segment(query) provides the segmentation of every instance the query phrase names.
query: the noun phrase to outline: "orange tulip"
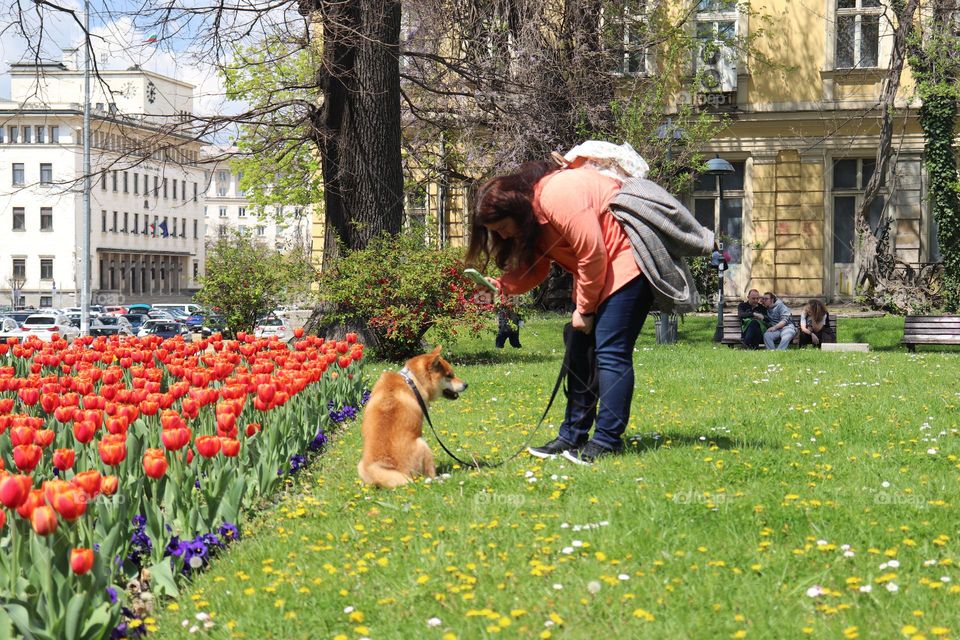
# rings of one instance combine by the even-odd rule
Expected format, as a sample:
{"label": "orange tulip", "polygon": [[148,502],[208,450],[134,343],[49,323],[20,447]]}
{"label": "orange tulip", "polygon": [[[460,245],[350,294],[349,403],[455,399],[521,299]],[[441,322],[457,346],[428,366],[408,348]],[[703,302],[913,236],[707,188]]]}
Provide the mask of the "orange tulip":
{"label": "orange tulip", "polygon": [[104,436],[97,447],[102,461],[109,466],[114,466],[120,464],[126,457],[127,452],[125,435],[118,435],[111,434]]}
{"label": "orange tulip", "polygon": [[52,462],[54,466],[61,471],[65,471],[72,468],[75,462],[75,457],[76,455],[74,449],[58,449],[54,451]]}
{"label": "orange tulip", "polygon": [[106,496],[112,496],[117,492],[118,486],[118,480],[117,476],[112,475],[102,476],[100,487],[101,493]]}
{"label": "orange tulip", "polygon": [[102,477],[98,470],[89,470],[77,473],[71,481],[74,485],[82,489],[90,499],[94,498],[102,489]]}
{"label": "orange tulip", "polygon": [[240,443],[237,439],[232,438],[220,437],[221,449],[225,457],[235,457],[239,454]]}
{"label": "orange tulip", "polygon": [[180,450],[189,443],[192,436],[192,430],[185,426],[184,427],[168,429],[163,430],[161,434],[161,439],[165,448],[172,451]]}
{"label": "orange tulip", "polygon": [[158,448],[149,448],[144,455],[142,463],[145,474],[152,479],[159,479],[165,474],[168,468],[168,463],[165,457],[163,450]]}
{"label": "orange tulip", "polygon": [[45,448],[51,444],[56,434],[53,430],[48,429],[36,430],[34,443],[43,448]]}
{"label": "orange tulip", "polygon": [[42,457],[42,449],[33,443],[28,445],[17,445],[13,450],[15,464],[19,470],[27,472],[32,472],[39,462]]}
{"label": "orange tulip", "polygon": [[214,436],[201,436],[196,439],[194,443],[198,453],[205,458],[212,458],[220,451],[221,447],[220,440]]}
{"label": "orange tulip", "polygon": [[83,575],[90,571],[94,562],[94,553],[92,549],[86,548],[76,548],[71,550],[70,559],[70,564],[72,571],[78,575]]}
{"label": "orange tulip", "polygon": [[51,507],[46,505],[42,505],[35,508],[31,514],[30,518],[34,531],[39,535],[45,536],[53,533],[57,530],[58,522],[56,511]]}

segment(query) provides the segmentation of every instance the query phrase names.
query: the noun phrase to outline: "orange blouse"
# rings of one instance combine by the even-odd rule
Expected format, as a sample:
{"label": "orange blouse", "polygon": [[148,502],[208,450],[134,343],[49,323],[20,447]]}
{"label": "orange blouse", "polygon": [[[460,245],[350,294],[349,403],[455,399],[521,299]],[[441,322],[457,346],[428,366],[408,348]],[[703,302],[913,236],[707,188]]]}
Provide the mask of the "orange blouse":
{"label": "orange blouse", "polygon": [[580,313],[593,313],[602,302],[641,273],[634,257],[629,239],[620,224],[609,211],[608,204],[620,189],[620,182],[587,167],[561,170],[547,175],[535,185],[533,203],[534,214],[541,227],[541,237],[538,245],[539,255],[530,267],[507,272],[495,283],[505,294],[520,294],[531,290],[547,277],[551,259],[574,275],[573,299]]}

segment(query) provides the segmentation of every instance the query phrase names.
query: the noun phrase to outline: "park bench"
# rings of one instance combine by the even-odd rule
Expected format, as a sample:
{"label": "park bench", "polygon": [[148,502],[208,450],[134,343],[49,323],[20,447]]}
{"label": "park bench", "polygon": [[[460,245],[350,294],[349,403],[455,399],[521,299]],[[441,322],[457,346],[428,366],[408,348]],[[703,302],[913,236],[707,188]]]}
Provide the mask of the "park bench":
{"label": "park bench", "polygon": [[[741,322],[735,313],[731,314],[725,313],[723,317],[723,333],[721,344],[725,344],[731,348],[741,345]],[[797,332],[790,344],[799,345],[800,327],[800,318],[799,314],[792,314],[793,323],[797,330]],[[837,332],[836,316],[833,314],[829,314],[829,326],[832,328],[835,336]]]}
{"label": "park bench", "polygon": [[960,345],[960,316],[906,316],[904,322],[904,334],[901,342],[906,345],[909,351],[913,352],[918,344],[937,345]]}

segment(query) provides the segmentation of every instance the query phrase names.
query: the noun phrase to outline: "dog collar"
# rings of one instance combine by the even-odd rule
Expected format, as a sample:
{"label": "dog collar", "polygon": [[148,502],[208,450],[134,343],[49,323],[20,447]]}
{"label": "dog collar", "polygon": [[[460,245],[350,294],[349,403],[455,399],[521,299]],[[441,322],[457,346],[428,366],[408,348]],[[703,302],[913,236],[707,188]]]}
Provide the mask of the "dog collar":
{"label": "dog collar", "polygon": [[410,370],[406,367],[403,367],[398,373],[404,378],[408,385],[414,393],[422,408],[424,404],[421,395]]}

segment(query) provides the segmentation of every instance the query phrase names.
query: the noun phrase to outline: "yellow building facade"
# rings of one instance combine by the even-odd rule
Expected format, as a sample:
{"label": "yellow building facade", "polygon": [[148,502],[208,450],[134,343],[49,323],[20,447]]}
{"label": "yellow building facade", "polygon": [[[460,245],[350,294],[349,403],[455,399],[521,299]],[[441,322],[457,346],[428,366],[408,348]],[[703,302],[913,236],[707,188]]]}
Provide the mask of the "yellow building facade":
{"label": "yellow building facade", "polygon": [[[855,296],[857,248],[854,217],[875,164],[880,124],[879,100],[892,49],[891,10],[881,0],[667,0],[688,15],[688,27],[699,43],[692,55],[693,90],[678,93],[677,102],[692,101],[702,110],[722,116],[728,124],[705,148],[710,157],[718,155],[732,164],[736,173],[720,178],[702,175],[684,199],[702,224],[716,230],[734,259],[724,277],[726,294],[740,298],[751,288],[770,290],[792,301],[812,297],[834,300]],[[918,123],[913,81],[906,70],[894,109],[893,160],[870,214],[871,223],[889,220],[889,241],[898,260],[914,266],[939,260],[935,226],[925,200],[925,178],[922,167],[923,137]],[[407,212],[411,220],[425,222],[430,237],[442,245],[462,246],[467,243],[468,184],[429,184],[408,195]],[[656,51],[648,51],[639,73],[658,73]],[[750,56],[733,43],[750,40]]]}

